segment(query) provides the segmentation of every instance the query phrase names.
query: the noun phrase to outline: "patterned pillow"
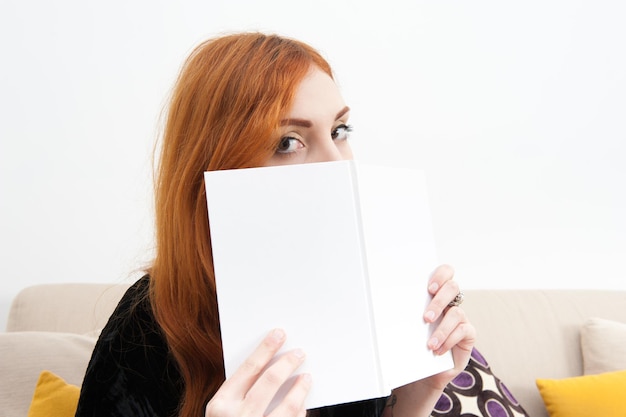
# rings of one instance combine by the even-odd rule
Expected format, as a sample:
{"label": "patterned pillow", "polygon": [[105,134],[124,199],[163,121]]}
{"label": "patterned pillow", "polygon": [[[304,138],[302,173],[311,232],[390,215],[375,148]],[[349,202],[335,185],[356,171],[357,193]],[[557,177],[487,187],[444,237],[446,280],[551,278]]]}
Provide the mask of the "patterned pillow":
{"label": "patterned pillow", "polygon": [[445,388],[432,413],[432,417],[529,417],[526,412],[503,383],[492,372],[487,362],[477,349],[473,349],[470,360],[466,368]]}

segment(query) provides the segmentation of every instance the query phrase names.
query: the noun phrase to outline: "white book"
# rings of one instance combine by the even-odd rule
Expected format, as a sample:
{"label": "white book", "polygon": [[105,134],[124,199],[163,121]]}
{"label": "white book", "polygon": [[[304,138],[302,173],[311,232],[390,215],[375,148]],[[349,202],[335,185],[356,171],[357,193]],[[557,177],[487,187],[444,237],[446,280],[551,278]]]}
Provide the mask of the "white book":
{"label": "white book", "polygon": [[427,281],[437,262],[425,180],[421,171],[358,164],[355,160],[206,172],[205,179],[226,375],[231,376],[272,328],[283,328],[288,336],[283,350],[303,348],[307,358],[298,373],[309,372],[314,381],[306,404],[308,409],[386,396],[395,388],[454,367],[451,355],[435,356],[426,346],[433,327],[422,320],[428,300]]}

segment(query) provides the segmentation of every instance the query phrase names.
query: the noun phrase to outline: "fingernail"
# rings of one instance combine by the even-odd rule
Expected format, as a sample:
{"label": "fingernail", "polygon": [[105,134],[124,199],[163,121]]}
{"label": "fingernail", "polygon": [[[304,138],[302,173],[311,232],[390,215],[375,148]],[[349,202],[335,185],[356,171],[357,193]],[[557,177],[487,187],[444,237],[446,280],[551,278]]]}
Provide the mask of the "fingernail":
{"label": "fingernail", "polygon": [[425,316],[426,320],[432,322],[435,318],[435,312],[433,311],[427,311],[425,314]]}
{"label": "fingernail", "polygon": [[428,288],[429,292],[432,294],[436,293],[439,287],[437,283],[434,282],[430,284]]}
{"label": "fingernail", "polygon": [[306,373],[304,374],[302,374],[302,378],[303,382],[310,386],[312,382],[312,378],[310,374]]}
{"label": "fingernail", "polygon": [[270,336],[273,340],[277,342],[281,342],[285,337],[285,334],[283,330],[281,329],[276,329],[271,332]]}
{"label": "fingernail", "polygon": [[305,355],[304,351],[301,349],[297,349],[293,350],[294,357],[295,356],[299,359],[304,359]]}
{"label": "fingernail", "polygon": [[438,346],[439,344],[439,340],[435,337],[433,337],[429,340],[428,345],[429,345],[431,349],[435,350]]}

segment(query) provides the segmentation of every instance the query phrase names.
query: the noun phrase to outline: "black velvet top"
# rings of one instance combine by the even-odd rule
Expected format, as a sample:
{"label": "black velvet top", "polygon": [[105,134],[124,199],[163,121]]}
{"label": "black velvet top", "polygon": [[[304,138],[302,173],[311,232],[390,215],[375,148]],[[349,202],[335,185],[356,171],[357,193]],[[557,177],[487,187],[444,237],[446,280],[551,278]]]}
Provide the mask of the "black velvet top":
{"label": "black velvet top", "polygon": [[82,386],[76,416],[137,416],[146,417],[159,416],[166,417],[175,416],[179,400],[182,394],[182,380],[176,364],[169,352],[164,336],[154,318],[148,297],[149,277],[144,277],[131,286],[123,297],[103,330],[92,354]]}
{"label": "black velvet top", "polygon": [[[148,296],[149,277],[145,276],[132,285],[123,297],[103,330],[92,354],[81,389],[76,417],[176,417],[183,390],[183,382],[176,363],[170,353],[164,336],[154,317]],[[316,410],[313,414],[322,417],[375,417],[381,415],[385,404],[385,398],[328,407]]]}

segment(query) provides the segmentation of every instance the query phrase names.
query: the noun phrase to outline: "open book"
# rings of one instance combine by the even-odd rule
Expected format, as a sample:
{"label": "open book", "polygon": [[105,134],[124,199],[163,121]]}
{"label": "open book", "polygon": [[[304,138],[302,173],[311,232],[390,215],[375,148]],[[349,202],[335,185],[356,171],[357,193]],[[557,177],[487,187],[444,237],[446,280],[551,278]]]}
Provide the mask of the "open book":
{"label": "open book", "polygon": [[425,181],[420,171],[365,165],[352,161],[332,162],[206,172],[205,177],[226,375],[231,375],[272,328],[283,328],[288,336],[284,349],[302,348],[308,357],[298,372],[311,372],[313,384],[306,406],[312,408],[386,396],[392,389],[453,367],[451,355],[435,356],[427,348],[427,340],[433,328],[422,319],[428,300],[427,281],[437,262]]}

